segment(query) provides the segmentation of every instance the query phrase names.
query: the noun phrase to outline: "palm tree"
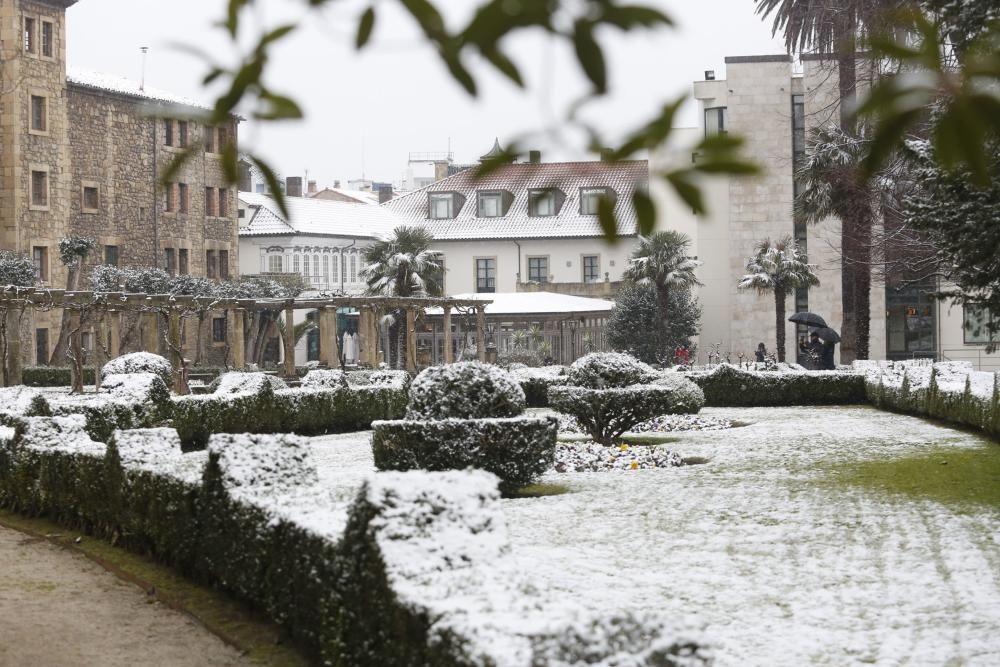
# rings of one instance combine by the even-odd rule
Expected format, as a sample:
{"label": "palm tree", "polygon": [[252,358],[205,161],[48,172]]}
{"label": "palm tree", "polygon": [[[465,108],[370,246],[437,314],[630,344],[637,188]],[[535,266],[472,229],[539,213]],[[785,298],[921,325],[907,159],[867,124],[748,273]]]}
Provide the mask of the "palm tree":
{"label": "palm tree", "polygon": [[754,254],[747,259],[746,273],[738,283],[738,289],[753,289],[762,295],[772,291],[775,299],[776,335],[776,347],[779,361],[785,361],[785,303],[786,295],[796,288],[818,285],[819,280],[815,273],[815,266],[807,263],[807,258],[790,235],[774,243],[769,239],[765,239],[756,244]]}
{"label": "palm tree", "polygon": [[[429,249],[433,237],[424,227],[400,226],[394,230],[392,237],[378,241],[364,249],[363,256],[366,266],[361,270],[361,275],[368,285],[367,294],[405,297],[422,296],[439,296],[442,291],[442,266],[437,253]],[[396,367],[402,366],[405,335],[398,335],[405,318],[403,311],[395,311],[389,333],[396,343]]]}
{"label": "palm tree", "polygon": [[640,237],[638,247],[634,250],[628,267],[624,273],[624,278],[640,284],[654,284],[656,291],[659,328],[662,333],[668,331],[669,307],[669,293],[671,289],[687,289],[702,284],[697,280],[694,271],[702,263],[687,256],[690,240],[685,234],[669,230],[657,232],[647,237]]}
{"label": "palm tree", "polygon": [[[783,33],[788,51],[802,53],[810,50],[835,57],[838,73],[840,131],[848,138],[857,136],[857,123],[852,114],[857,84],[858,41],[870,34],[889,32],[893,14],[902,8],[918,4],[911,0],[756,0],[757,13],[764,18],[773,16],[772,34]],[[868,196],[849,189],[840,196],[859,197],[843,202],[836,214],[841,221],[841,278],[843,315],[843,338],[842,359],[868,358],[869,339],[871,270],[865,254],[870,250],[864,239],[871,236],[871,218],[864,215]]]}

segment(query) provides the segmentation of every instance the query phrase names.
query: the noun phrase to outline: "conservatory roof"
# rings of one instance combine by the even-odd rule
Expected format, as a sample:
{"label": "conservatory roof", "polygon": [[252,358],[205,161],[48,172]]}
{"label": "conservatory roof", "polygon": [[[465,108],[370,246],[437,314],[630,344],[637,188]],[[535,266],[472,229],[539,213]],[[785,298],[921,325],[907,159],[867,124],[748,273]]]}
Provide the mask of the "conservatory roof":
{"label": "conservatory roof", "polygon": [[[517,315],[530,315],[592,313],[609,313],[615,306],[614,301],[546,292],[517,292],[513,293],[479,293],[454,295],[452,298],[463,300],[481,300],[493,302],[485,307],[486,316]],[[428,315],[440,315],[443,310],[439,307],[430,307],[425,310]]]}

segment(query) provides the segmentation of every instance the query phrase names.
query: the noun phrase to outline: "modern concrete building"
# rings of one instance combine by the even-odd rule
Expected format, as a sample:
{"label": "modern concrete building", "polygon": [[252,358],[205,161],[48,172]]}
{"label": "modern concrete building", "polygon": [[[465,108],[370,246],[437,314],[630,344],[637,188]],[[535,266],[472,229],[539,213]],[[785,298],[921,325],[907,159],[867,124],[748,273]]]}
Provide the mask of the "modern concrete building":
{"label": "modern concrete building", "polygon": [[[724,354],[751,353],[762,340],[770,350],[775,342],[773,299],[735,288],[755,242],[792,235],[808,250],[810,262],[818,265],[821,285],[789,296],[787,312],[810,310],[822,316],[837,330],[843,322],[840,270],[840,221],[831,218],[816,225],[797,224],[792,211],[797,188],[794,176],[795,165],[805,155],[808,131],[839,120],[837,64],[816,56],[804,56],[798,67],[787,54],[726,58],[726,76],[694,82],[694,96],[700,107],[700,128],[679,130],[672,145],[651,158],[654,171],[659,166],[691,164],[693,147],[703,135],[728,131],[745,138],[745,154],[763,167],[762,175],[751,178],[714,178],[703,182],[710,211],[705,216],[695,216],[655,181],[651,189],[670,228],[680,229],[692,236],[694,253],[704,263],[698,274],[705,286],[698,291],[704,310],[700,345],[703,350],[716,343]],[[941,359],[969,359],[986,369],[1000,367],[997,355],[985,355],[985,341],[963,326],[963,321],[985,315],[931,300],[936,283],[900,285],[874,283],[871,290],[871,358],[896,359],[931,356]],[[798,337],[805,333],[786,322],[786,358],[795,360]]]}

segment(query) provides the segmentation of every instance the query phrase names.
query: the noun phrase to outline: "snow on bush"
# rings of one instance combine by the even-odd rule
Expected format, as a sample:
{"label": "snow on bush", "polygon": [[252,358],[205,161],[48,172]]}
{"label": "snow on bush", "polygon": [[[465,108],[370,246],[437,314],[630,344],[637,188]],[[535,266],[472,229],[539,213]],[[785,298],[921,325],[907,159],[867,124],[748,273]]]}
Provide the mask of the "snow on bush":
{"label": "snow on bush", "polygon": [[663,447],[651,446],[631,446],[624,444],[617,446],[607,447],[594,443],[559,443],[556,448],[553,468],[557,472],[597,472],[613,470],[627,471],[632,470],[674,467],[684,464],[680,455]]}
{"label": "snow on bush", "polygon": [[597,442],[604,445],[614,444],[623,434],[635,425],[657,416],[680,413],[695,413],[703,406],[694,392],[680,390],[664,385],[632,385],[634,386],[598,389],[576,386],[552,387],[549,391],[549,403],[556,411],[573,416],[585,431]]}
{"label": "snow on bush", "polygon": [[38,391],[21,385],[12,387],[0,388],[0,413],[23,416],[43,416],[52,414],[47,399]]}
{"label": "snow on bush", "polygon": [[376,468],[380,470],[427,470],[438,471],[477,468],[496,474],[501,480],[501,490],[507,493],[532,483],[552,465],[557,433],[557,421],[551,417],[516,417],[510,418],[378,421],[373,423],[372,446]]}
{"label": "snow on bush", "polygon": [[818,405],[854,404],[865,402],[864,379],[862,374],[852,371],[815,371],[793,372],[758,371],[743,370],[729,364],[721,364],[706,372],[692,372],[685,375],[704,391],[705,405],[716,407]]}
{"label": "snow on bush", "polygon": [[[664,433],[690,431],[704,431],[729,429],[733,427],[733,422],[726,418],[687,414],[661,415],[631,427],[627,433]],[[583,429],[574,417],[567,415],[561,415],[559,421],[559,433],[582,433]]]}
{"label": "snow on bush", "polygon": [[287,385],[284,381],[276,376],[260,372],[229,372],[220,375],[210,386],[212,393],[218,395],[242,395],[263,393],[266,386],[272,390],[286,389]]}
{"label": "snow on bush", "polygon": [[158,375],[168,387],[172,381],[172,368],[170,362],[162,356],[147,352],[136,352],[123,355],[109,361],[101,369],[102,384],[107,376],[140,373],[152,373]]}
{"label": "snow on bush", "polygon": [[113,441],[122,465],[142,469],[154,468],[171,459],[182,456],[181,441],[175,429],[160,427],[158,428],[119,430],[115,431]]}
{"label": "snow on bush", "polygon": [[460,362],[454,364],[430,367],[419,373],[411,384],[407,417],[411,419],[446,419],[451,418],[470,419],[496,417],[513,417],[521,414],[525,408],[525,395],[519,384],[511,374],[495,366],[477,362]]}
{"label": "snow on bush", "polygon": [[526,406],[531,407],[548,407],[548,387],[563,385],[568,382],[567,370],[566,366],[544,366],[533,368],[527,367],[509,370],[519,382],[526,398]]}
{"label": "snow on bush", "polygon": [[398,370],[381,369],[377,370],[361,370],[351,371],[347,373],[347,380],[350,386],[387,386],[408,388],[411,381],[411,375],[406,371]]}
{"label": "snow on bush", "polygon": [[328,369],[317,369],[315,370],[310,370],[302,379],[300,386],[306,388],[315,388],[319,387],[328,388],[348,388],[348,383],[346,375],[342,370]]}
{"label": "snow on bush", "polygon": [[106,396],[112,400],[134,404],[148,404],[152,406],[159,407],[169,403],[170,395],[168,387],[162,376],[149,372],[138,372],[129,374],[105,374],[98,396]]}
{"label": "snow on bush", "polygon": [[576,360],[568,369],[568,384],[595,389],[627,386],[652,382],[657,376],[656,371],[650,366],[626,354],[614,352],[588,354]]}
{"label": "snow on bush", "polygon": [[208,446],[209,456],[217,458],[223,487],[233,498],[254,501],[299,487],[318,483],[318,475],[306,440],[298,436],[288,434],[268,435],[240,434],[218,434],[211,436]]}

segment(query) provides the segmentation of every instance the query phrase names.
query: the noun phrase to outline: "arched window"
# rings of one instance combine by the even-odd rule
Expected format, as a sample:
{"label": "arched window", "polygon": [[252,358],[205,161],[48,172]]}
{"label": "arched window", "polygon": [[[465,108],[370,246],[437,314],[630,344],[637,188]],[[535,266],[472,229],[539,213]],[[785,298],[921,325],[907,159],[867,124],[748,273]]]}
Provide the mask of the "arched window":
{"label": "arched window", "polygon": [[326,257],[322,263],[322,268],[323,282],[325,287],[329,290],[330,282],[330,265],[331,257]]}
{"label": "arched window", "polygon": [[293,272],[298,273],[300,269],[300,255],[296,253],[293,257],[293,261],[292,270]]}
{"label": "arched window", "polygon": [[356,265],[357,261],[357,257],[353,254],[350,259],[350,283],[355,284],[357,281],[357,269]]}
{"label": "arched window", "polygon": [[310,274],[310,255],[306,254],[303,257],[303,268],[302,272],[303,276],[308,277]]}
{"label": "arched window", "polygon": [[321,258],[318,254],[313,256],[313,276],[318,278],[320,274],[320,266]]}
{"label": "arched window", "polygon": [[333,281],[338,287],[341,280],[341,275],[339,269],[339,256],[335,254],[331,256],[332,268]]}

